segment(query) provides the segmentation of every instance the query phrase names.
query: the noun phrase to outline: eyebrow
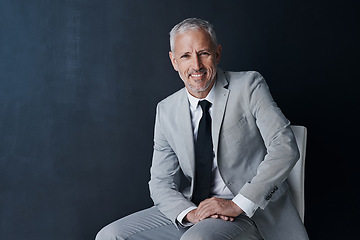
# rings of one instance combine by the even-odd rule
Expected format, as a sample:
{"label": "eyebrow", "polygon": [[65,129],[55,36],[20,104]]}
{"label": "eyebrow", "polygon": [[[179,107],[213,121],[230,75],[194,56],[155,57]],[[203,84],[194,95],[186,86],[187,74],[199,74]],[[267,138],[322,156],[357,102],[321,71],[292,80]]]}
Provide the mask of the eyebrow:
{"label": "eyebrow", "polygon": [[[199,51],[197,52],[199,53],[206,52],[210,52],[210,49],[203,49]],[[191,54],[193,53],[188,51],[180,54],[181,56],[184,55]]]}
{"label": "eyebrow", "polygon": [[204,52],[210,52],[210,49],[202,49],[204,50],[200,50],[199,53]]}

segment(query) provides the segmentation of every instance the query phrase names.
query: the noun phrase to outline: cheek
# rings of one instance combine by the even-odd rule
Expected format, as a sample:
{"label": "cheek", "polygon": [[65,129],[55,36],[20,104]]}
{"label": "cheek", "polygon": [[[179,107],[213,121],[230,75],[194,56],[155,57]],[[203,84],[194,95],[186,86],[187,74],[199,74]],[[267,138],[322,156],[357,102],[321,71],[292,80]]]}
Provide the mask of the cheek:
{"label": "cheek", "polygon": [[212,69],[216,67],[216,60],[213,58],[209,58],[205,63],[204,61],[204,66],[205,66],[207,67],[205,68]]}
{"label": "cheek", "polygon": [[179,66],[177,71],[180,77],[183,81],[185,80],[187,75],[183,68],[180,67]]}
{"label": "cheek", "polygon": [[207,69],[209,73],[214,73],[215,69],[216,69],[216,65],[212,64],[210,64],[206,66]]}
{"label": "cheek", "polygon": [[178,65],[178,69],[180,70],[178,70],[181,74],[186,75],[188,73],[189,69],[187,65],[185,64],[180,64],[182,65]]}

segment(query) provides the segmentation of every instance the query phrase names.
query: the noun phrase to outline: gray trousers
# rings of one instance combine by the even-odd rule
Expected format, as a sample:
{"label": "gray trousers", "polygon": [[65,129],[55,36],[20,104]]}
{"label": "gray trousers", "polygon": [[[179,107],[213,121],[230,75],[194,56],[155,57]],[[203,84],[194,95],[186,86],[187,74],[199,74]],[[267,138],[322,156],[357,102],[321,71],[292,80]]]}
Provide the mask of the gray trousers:
{"label": "gray trousers", "polygon": [[96,236],[96,240],[179,240],[231,240],[259,240],[263,239],[260,234],[254,222],[249,218],[243,215],[238,216],[233,222],[209,218],[202,221],[190,227],[177,229],[170,220],[165,217],[156,207],[153,207],[148,209],[135,213],[120,219],[104,227]]}

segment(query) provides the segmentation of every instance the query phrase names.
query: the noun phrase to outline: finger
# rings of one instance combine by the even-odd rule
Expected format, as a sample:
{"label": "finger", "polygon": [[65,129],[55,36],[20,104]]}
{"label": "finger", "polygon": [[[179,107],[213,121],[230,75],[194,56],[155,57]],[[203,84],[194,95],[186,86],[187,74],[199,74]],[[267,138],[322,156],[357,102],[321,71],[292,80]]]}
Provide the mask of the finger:
{"label": "finger", "polygon": [[215,216],[220,217],[216,214],[217,213],[206,209],[203,209],[205,210],[197,215],[197,219],[199,219],[201,221],[207,218],[213,216]]}
{"label": "finger", "polygon": [[202,220],[206,218],[216,214],[216,212],[214,212],[211,210],[211,206],[210,204],[206,202],[202,202],[197,209],[196,216],[199,220]]}
{"label": "finger", "polygon": [[216,209],[216,205],[214,205],[206,203],[207,204],[202,205],[202,206],[197,212],[197,217],[199,220],[203,220],[213,215],[215,215],[219,216],[219,215]]}
{"label": "finger", "polygon": [[228,221],[229,219],[230,218],[226,216],[222,216],[221,214],[220,218],[223,220]]}
{"label": "finger", "polygon": [[232,217],[227,216],[219,215],[219,218],[223,219],[221,220],[229,221],[233,222],[234,220],[234,218]]}
{"label": "finger", "polygon": [[196,217],[196,218],[200,220],[200,221],[212,216],[216,216],[214,215],[218,216],[215,212],[209,211],[206,209],[204,209],[201,213],[200,211]]}

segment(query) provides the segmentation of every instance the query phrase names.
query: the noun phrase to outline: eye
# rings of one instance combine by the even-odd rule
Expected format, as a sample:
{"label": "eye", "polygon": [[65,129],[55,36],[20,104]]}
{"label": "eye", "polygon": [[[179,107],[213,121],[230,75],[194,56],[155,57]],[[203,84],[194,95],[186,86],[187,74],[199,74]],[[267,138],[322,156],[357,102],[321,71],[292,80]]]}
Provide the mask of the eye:
{"label": "eye", "polygon": [[180,57],[181,59],[188,58],[191,56],[189,54],[185,54]]}
{"label": "eye", "polygon": [[211,54],[208,52],[202,52],[201,51],[200,56],[209,56]]}

